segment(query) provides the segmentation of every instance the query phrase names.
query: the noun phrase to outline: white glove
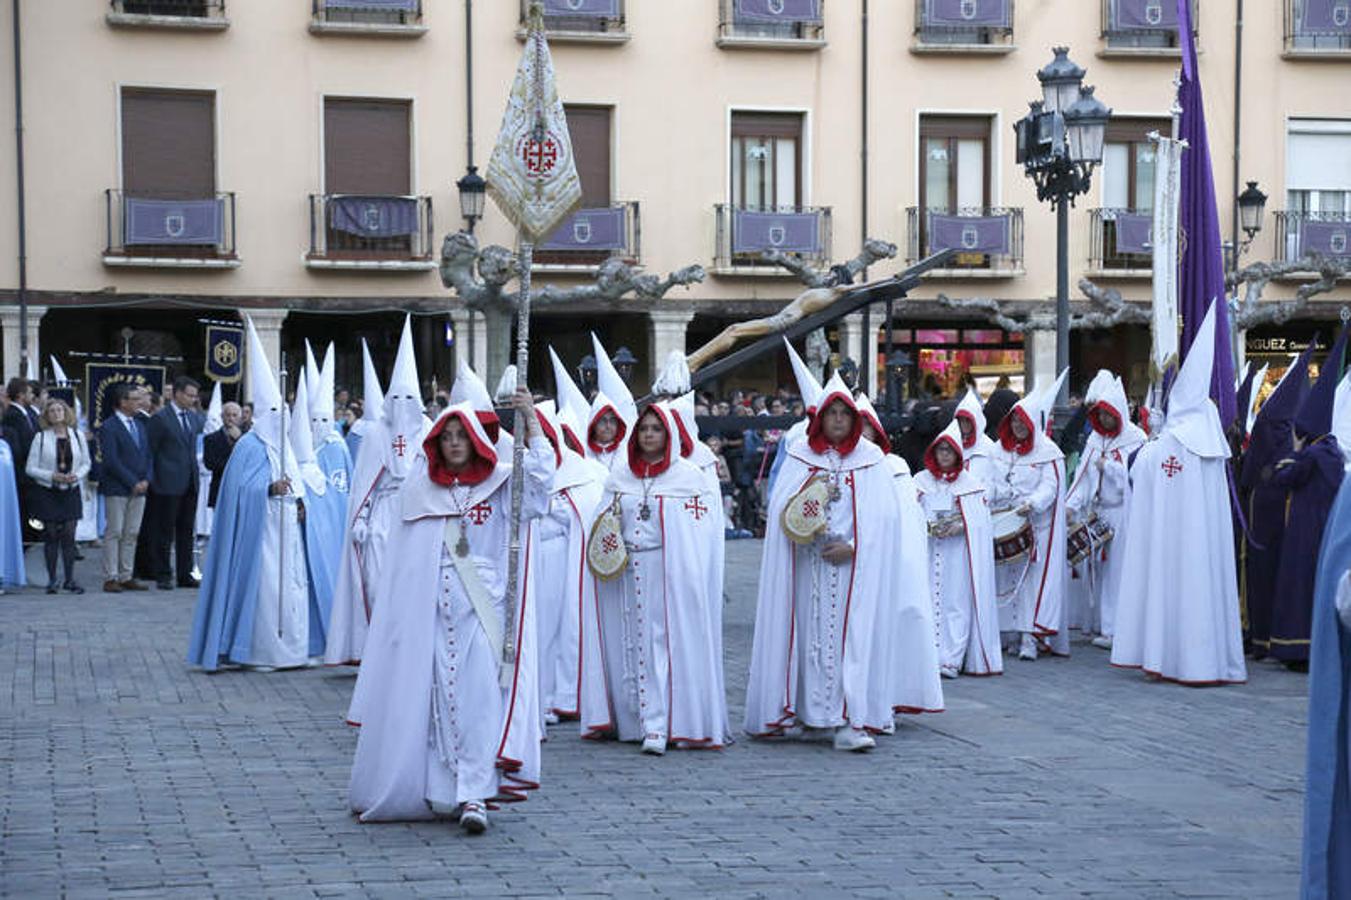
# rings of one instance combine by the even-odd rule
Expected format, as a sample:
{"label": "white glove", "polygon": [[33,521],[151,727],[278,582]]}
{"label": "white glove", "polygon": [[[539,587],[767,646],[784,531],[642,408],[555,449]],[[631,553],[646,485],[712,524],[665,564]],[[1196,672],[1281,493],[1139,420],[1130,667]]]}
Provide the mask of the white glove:
{"label": "white glove", "polygon": [[364,518],[358,518],[353,523],[351,529],[351,537],[354,542],[360,544],[365,543],[369,535],[369,529],[368,520]]}
{"label": "white glove", "polygon": [[1344,628],[1351,629],[1351,570],[1348,571],[1341,580],[1336,597],[1336,607]]}

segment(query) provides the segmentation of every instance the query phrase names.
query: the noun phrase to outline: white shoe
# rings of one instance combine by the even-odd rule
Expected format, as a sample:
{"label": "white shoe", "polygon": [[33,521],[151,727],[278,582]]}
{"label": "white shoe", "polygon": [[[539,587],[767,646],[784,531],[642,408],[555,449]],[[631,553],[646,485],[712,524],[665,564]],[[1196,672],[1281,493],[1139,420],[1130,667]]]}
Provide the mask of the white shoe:
{"label": "white shoe", "polygon": [[481,834],[488,828],[488,822],[486,808],[482,802],[476,801],[471,801],[463,804],[459,822],[460,826],[469,834]]}
{"label": "white shoe", "polygon": [[317,668],[324,665],[323,657],[319,656],[313,656],[308,658],[305,667],[308,668]]}
{"label": "white shoe", "polygon": [[873,749],[876,745],[875,740],[862,729],[856,729],[846,724],[836,729],[833,742],[834,749],[849,752],[861,752]]}
{"label": "white shoe", "polygon": [[546,725],[554,725],[559,724],[560,718],[555,711],[550,710],[544,713],[544,721]]}
{"label": "white shoe", "polygon": [[1033,635],[1029,633],[1023,633],[1018,654],[1018,659],[1029,661],[1035,661],[1038,655],[1037,642]]}
{"label": "white shoe", "polygon": [[893,717],[893,719],[883,726],[881,730],[884,735],[894,735],[896,731],[896,723]]}
{"label": "white shoe", "polygon": [[641,752],[645,754],[660,756],[666,752],[667,740],[665,736],[660,734],[653,733],[647,735],[642,743]]}
{"label": "white shoe", "polygon": [[1099,635],[1095,637],[1091,641],[1092,646],[1108,650],[1112,649],[1112,637],[1105,635]]}
{"label": "white shoe", "polygon": [[262,665],[247,665],[244,667],[250,671],[261,673],[272,673],[277,671],[277,667]]}
{"label": "white shoe", "polygon": [[959,670],[956,666],[948,665],[942,665],[940,668],[940,676],[947,679],[956,679],[959,675]]}

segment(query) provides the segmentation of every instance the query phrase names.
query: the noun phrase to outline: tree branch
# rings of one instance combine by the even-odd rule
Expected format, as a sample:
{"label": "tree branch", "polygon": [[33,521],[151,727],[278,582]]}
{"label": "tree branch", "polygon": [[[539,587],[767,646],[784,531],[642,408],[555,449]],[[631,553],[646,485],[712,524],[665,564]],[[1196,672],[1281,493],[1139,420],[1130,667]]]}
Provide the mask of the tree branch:
{"label": "tree branch", "polygon": [[796,254],[787,254],[778,250],[760,251],[760,258],[778,265],[793,273],[801,282],[809,287],[826,287],[850,283],[865,269],[883,259],[894,258],[897,254],[897,245],[879,239],[872,238],[865,240],[863,250],[852,259],[824,270],[811,267]]}

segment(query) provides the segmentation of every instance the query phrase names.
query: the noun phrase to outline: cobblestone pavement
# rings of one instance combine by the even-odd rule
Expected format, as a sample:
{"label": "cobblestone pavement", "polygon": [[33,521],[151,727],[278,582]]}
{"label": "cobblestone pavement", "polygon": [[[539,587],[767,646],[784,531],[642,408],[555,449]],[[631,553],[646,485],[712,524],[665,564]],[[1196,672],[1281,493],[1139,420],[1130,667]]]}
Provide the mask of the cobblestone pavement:
{"label": "cobblestone pavement", "polygon": [[[1157,683],[1107,666],[1105,652],[1077,644],[1072,660],[1009,661],[1005,677],[947,682],[948,712],[908,719],[870,755],[838,754],[827,746],[740,741],[723,752],[674,752],[655,760],[628,745],[583,743],[570,726],[555,727],[545,751],[544,785],[530,801],[495,814],[487,836],[469,839],[448,823],[360,825],[346,811],[345,790],[356,734],[342,721],[354,678],[347,670],[202,675],[182,663],[194,599],[190,591],[48,597],[32,590],[0,597],[0,893],[15,896],[293,897],[511,895],[901,896],[1283,897],[1297,893],[1306,677],[1256,664],[1246,686],[1197,690]],[[740,721],[759,561],[758,542],[728,544],[727,678],[734,724]],[[95,583],[94,552],[84,565],[86,585]]]}

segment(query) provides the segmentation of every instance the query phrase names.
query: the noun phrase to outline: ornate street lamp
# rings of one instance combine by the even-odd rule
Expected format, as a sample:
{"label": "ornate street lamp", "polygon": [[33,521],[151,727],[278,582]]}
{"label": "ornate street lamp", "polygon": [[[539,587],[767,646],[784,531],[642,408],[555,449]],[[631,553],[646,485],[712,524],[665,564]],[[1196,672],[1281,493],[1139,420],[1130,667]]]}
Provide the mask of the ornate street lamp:
{"label": "ornate street lamp", "polygon": [[466,229],[471,235],[477,221],[483,217],[486,192],[486,181],[477,172],[477,167],[469,164],[466,174],[456,182],[459,198],[461,214],[466,223]]}
{"label": "ornate street lamp", "polygon": [[619,346],[612,360],[617,372],[626,384],[630,384],[634,369],[639,361],[626,346]]}
{"label": "ornate street lamp", "polygon": [[895,414],[899,412],[903,393],[902,387],[908,385],[908,374],[913,361],[905,351],[898,349],[891,352],[887,357],[885,362],[887,379],[886,387],[888,412]]}
{"label": "ornate street lamp", "polygon": [[1256,181],[1248,181],[1246,189],[1238,196],[1237,200],[1240,216],[1240,224],[1248,239],[1244,246],[1250,243],[1261,230],[1267,196],[1258,187]]}
{"label": "ornate street lamp", "polygon": [[597,365],[594,355],[587,354],[582,357],[577,367],[577,373],[579,385],[585,394],[590,398],[596,389],[597,379]]}

